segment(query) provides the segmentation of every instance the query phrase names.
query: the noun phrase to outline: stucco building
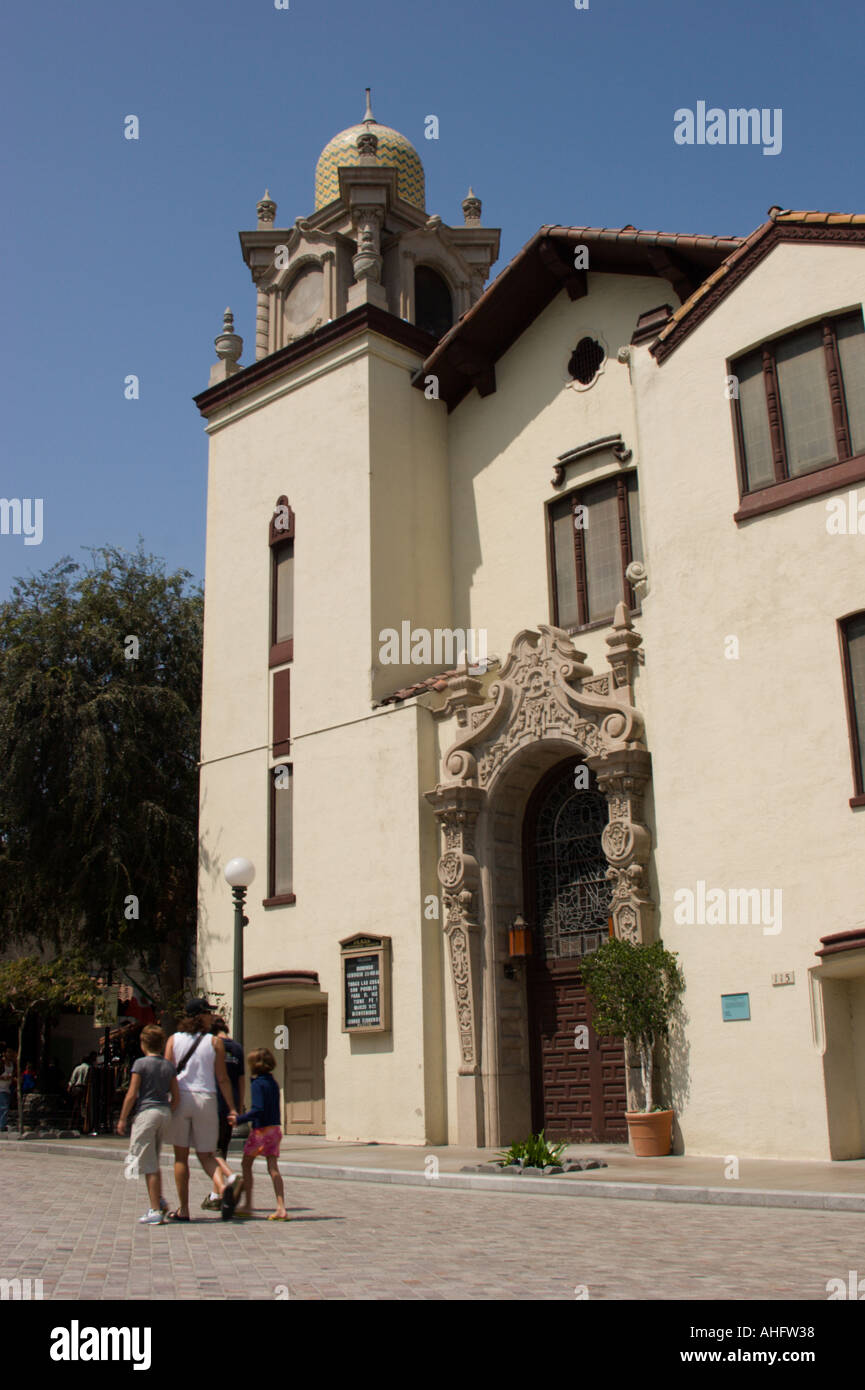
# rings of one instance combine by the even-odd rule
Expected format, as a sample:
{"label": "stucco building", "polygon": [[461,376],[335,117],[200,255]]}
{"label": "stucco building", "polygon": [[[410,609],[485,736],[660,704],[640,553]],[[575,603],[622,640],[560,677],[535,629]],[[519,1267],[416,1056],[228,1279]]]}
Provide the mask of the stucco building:
{"label": "stucco building", "polygon": [[[246,1044],[287,1041],[279,1062],[287,1131],[387,1141],[498,1145],[545,1126],[548,1135],[624,1139],[625,1070],[622,1050],[592,1032],[578,964],[610,932],[677,950],[688,988],[665,1082],[677,1113],[676,1144],[692,1152],[841,1158],[865,1155],[865,784],[865,470],[865,217],[773,210],[749,238],[545,225],[486,289],[500,241],[471,190],[454,227],[426,213],[422,161],[407,139],[375,121],[368,103],[364,120],[328,143],[316,167],[314,212],[280,228],[269,192],[240,243],[257,291],[255,360],[246,367],[229,317],[208,388],[196,398],[210,436],[203,703],[199,955],[204,983],[232,995],[232,915],[222,868],[238,853],[257,863],[244,936]],[[517,954],[526,922],[532,954]]]}

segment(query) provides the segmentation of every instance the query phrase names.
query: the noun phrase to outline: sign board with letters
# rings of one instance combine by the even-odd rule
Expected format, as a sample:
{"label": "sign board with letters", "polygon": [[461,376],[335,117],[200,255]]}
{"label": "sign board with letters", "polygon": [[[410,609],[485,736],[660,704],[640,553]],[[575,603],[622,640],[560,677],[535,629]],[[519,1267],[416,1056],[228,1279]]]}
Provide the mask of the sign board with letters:
{"label": "sign board with letters", "polygon": [[748,993],[721,995],[723,1021],[731,1021],[750,1020],[750,999]]}
{"label": "sign board with letters", "polygon": [[391,938],[358,934],[340,942],[342,993],[342,1031],[352,1033],[377,1033],[389,1031],[391,1026],[390,1014]]}

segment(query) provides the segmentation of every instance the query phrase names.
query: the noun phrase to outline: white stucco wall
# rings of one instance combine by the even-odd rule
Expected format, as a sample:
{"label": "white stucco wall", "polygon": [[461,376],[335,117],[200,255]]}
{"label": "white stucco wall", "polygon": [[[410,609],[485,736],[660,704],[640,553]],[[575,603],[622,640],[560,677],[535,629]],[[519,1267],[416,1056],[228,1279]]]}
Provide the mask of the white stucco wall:
{"label": "white stucco wall", "polygon": [[[545,505],[571,488],[622,471],[606,450],[569,465],[564,486],[555,490],[550,481],[558,456],[589,441],[620,433],[635,455],[627,467],[639,463],[628,367],[616,360],[618,347],[629,342],[640,314],[664,301],[677,302],[669,285],[654,278],[588,274],[588,296],[573,303],[563,290],[496,364],[496,391],[483,399],[473,391],[450,416],[455,614],[459,624],[487,628],[489,650],[504,659],[518,630],[552,620]],[[583,335],[597,336],[609,350],[602,371],[588,390],[576,390],[566,369],[571,352]],[[580,633],[577,643],[596,670],[606,671],[604,633],[597,630]]]}
{"label": "white stucco wall", "polygon": [[[865,253],[855,248],[782,244],[775,248],[659,369],[645,347],[634,352],[641,460],[640,480],[650,589],[640,622],[647,658],[641,691],[652,754],[661,929],[666,946],[679,952],[686,976],[690,1083],[680,1122],[689,1151],[821,1158],[829,1156],[822,1059],[812,1042],[807,973],[822,937],[862,922],[863,818],[847,804],[853,791],[836,619],[865,605],[862,538],[831,536],[826,532],[826,499],[822,497],[737,525],[738,490],[730,402],[724,397],[727,358],[813,317],[857,305],[865,298]],[[673,894],[702,880],[711,888],[781,888],[783,917],[779,934],[764,934],[762,925],[675,925]],[[751,1022],[721,1022],[721,993],[751,993]],[[771,975],[794,970],[795,986],[772,987]],[[724,657],[728,637],[738,638],[738,660]]]}
{"label": "white stucco wall", "polygon": [[[210,981],[230,996],[231,906],[221,869],[229,856],[246,853],[259,865],[246,937],[246,973],[314,969],[328,998],[327,1133],[349,1138],[453,1140],[458,1053],[451,979],[440,920],[423,916],[425,899],[438,896],[439,828],[423,796],[440,778],[441,755],[457,735],[456,723],[431,719],[440,697],[373,711],[372,702],[436,668],[382,666],[377,634],[407,617],[416,626],[486,629],[489,651],[504,659],[518,630],[551,620],[545,505],[571,487],[619,472],[607,452],[569,465],[564,490],[550,484],[557,456],[592,439],[619,433],[634,452],[649,589],[636,624],[646,655],[635,686],[654,766],[646,817],[656,842],[649,875],[665,945],[679,952],[687,983],[686,1050],[675,1060],[674,1097],[685,1146],[693,1153],[829,1157],[823,1058],[812,1040],[807,975],[820,937],[861,923],[862,811],[854,812],[836,618],[864,606],[861,538],[827,535],[823,497],[736,526],[738,496],[730,405],[724,394],[727,360],[771,335],[865,299],[865,259],[850,247],[781,245],[658,367],[645,348],[632,349],[630,366],[615,359],[642,313],[676,296],[661,279],[589,274],[589,296],[572,303],[563,291],[496,364],[497,391],[483,400],[473,391],[452,414],[407,384],[413,354],[369,335],[344,342],[217,415],[211,440],[205,628],[200,949]],[[295,657],[291,679],[296,904],[264,910],[270,724],[268,515],[282,492],[296,511]],[[360,930],[393,936],[393,1034],[351,1039],[340,1032],[338,939]],[[679,925],[673,920],[674,894],[703,880],[711,889],[782,889],[782,927]],[[608,352],[603,372],[587,392],[568,385],[567,357],[582,335],[601,336]],[[606,672],[606,627],[575,636],[596,673]],[[721,1023],[721,993],[750,993],[751,1022]],[[796,984],[773,988],[771,974],[793,970]],[[738,638],[739,659],[725,658],[725,640]]]}
{"label": "white stucco wall", "polygon": [[[419,361],[395,345],[367,334],[342,344],[220,412],[211,422],[206,590],[200,835],[199,954],[206,981],[231,999],[233,918],[230,893],[222,875],[228,858],[244,853],[257,864],[257,879],[248,897],[244,973],[315,970],[328,1001],[326,1132],[335,1137],[440,1143],[447,1131],[441,922],[423,918],[423,892],[436,893],[437,828],[420,786],[418,743],[430,776],[433,759],[429,715],[415,706],[372,710],[373,635],[410,592],[419,620],[448,612],[450,577],[441,414],[409,387],[409,372]],[[294,660],[291,666],[294,903],[265,909],[272,674],[268,669],[270,596],[268,524],[276,498],[285,492],[296,515]],[[365,1037],[342,1034],[339,940],[360,931],[392,937],[392,1032]],[[260,1011],[247,1008],[249,1037],[260,1036]]]}

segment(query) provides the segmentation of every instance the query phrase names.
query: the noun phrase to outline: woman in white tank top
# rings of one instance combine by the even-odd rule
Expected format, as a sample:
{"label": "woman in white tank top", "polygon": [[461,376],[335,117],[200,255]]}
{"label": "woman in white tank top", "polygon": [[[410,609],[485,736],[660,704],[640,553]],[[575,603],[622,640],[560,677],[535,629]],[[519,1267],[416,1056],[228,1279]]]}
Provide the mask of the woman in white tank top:
{"label": "woman in white tank top", "polygon": [[178,1086],[180,1090],[216,1096],[218,1088],[215,1073],[216,1050],[212,1044],[216,1042],[216,1037],[206,1037],[196,1048],[195,1044],[196,1034],[179,1032],[172,1035],[171,1040],[174,1065],[179,1068],[185,1057],[189,1059],[178,1078]]}
{"label": "woman in white tank top", "polygon": [[213,1008],[204,997],[189,1001],[178,1031],[171,1036],[166,1047],[165,1057],[176,1067],[180,1102],[173,1115],[169,1138],[174,1147],[178,1207],[166,1219],[189,1222],[189,1152],[192,1147],[222,1200],[224,1213],[231,1215],[237,1198],[242,1190],[242,1179],[215,1157],[218,1138],[218,1116],[217,1091],[221,1091],[230,1111],[234,1110],[234,1101],[225,1065],[225,1050],[221,1039],[210,1032],[214,1017]]}

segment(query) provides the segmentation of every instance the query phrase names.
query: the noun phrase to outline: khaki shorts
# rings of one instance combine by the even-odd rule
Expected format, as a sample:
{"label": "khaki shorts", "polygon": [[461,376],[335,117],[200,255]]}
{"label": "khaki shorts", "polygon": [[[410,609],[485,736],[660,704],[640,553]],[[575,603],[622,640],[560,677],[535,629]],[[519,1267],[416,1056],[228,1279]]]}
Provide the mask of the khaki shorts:
{"label": "khaki shorts", "polygon": [[129,1155],[135,1159],[133,1166],[136,1171],[143,1175],[159,1172],[159,1156],[163,1142],[167,1142],[172,1116],[168,1105],[149,1107],[139,1113],[134,1117],[131,1129]]}
{"label": "khaki shorts", "polygon": [[218,1140],[218,1107],[216,1093],[191,1092],[180,1089],[180,1104],[174,1112],[168,1138],[170,1143],[176,1147],[194,1148],[197,1153],[215,1153]]}

